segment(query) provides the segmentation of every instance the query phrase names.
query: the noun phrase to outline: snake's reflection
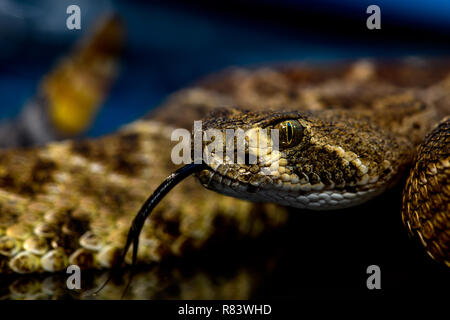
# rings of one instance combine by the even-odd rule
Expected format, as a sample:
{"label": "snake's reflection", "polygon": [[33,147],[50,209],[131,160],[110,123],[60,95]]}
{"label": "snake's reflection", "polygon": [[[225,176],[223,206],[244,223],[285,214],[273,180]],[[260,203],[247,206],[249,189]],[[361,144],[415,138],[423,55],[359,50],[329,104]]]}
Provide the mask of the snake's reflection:
{"label": "snake's reflection", "polygon": [[[232,232],[226,232],[226,237],[200,251],[195,250],[182,257],[162,261],[154,265],[140,266],[124,299],[236,299],[332,297],[371,297],[374,292],[366,288],[367,267],[372,264],[380,265],[382,272],[382,293],[396,297],[400,294],[418,297],[448,291],[449,277],[448,270],[427,257],[419,245],[415,246],[405,231],[398,213],[399,209],[399,188],[361,206],[339,211],[323,213],[301,211],[291,212],[288,221],[284,226],[253,239],[234,239]],[[0,275],[0,299],[120,299],[127,284],[130,269],[126,269],[123,274],[113,279],[97,296],[87,295],[92,289],[96,289],[104,283],[109,276],[108,272],[81,271],[81,290],[68,290],[66,282],[70,274],[17,275]]]}
{"label": "snake's reflection", "polygon": [[[263,253],[252,251],[252,255],[245,251],[245,246],[232,245],[225,248],[195,254],[187,259],[175,259],[151,266],[138,267],[124,299],[250,299],[255,290],[276,265],[277,255],[274,249],[269,249]],[[5,276],[0,279],[0,299],[34,300],[47,299],[121,299],[126,286],[130,270],[128,268],[119,277],[113,278],[96,296],[90,293],[105,283],[109,275],[108,271],[81,271],[81,290],[69,290],[66,283],[70,274],[35,275],[23,276]]]}

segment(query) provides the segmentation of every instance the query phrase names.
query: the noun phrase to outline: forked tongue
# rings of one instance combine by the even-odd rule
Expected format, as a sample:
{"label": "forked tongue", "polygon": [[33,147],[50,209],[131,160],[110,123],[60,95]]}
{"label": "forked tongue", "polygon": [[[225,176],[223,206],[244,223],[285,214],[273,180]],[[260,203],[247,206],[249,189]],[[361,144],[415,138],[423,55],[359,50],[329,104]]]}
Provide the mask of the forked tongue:
{"label": "forked tongue", "polygon": [[[120,270],[120,268],[123,264],[127,253],[132,243],[133,247],[132,261],[129,279],[126,287],[123,293],[122,298],[124,297],[128,289],[134,274],[134,268],[136,264],[139,241],[139,237],[145,221],[155,207],[173,187],[190,175],[205,168],[205,164],[201,163],[201,164],[192,163],[184,166],[169,175],[146,201],[141,208],[135,217],[129,230],[126,243],[123,252],[116,265],[116,270]],[[113,277],[114,275],[112,272],[105,282],[99,289],[95,290],[95,294],[102,290]]]}

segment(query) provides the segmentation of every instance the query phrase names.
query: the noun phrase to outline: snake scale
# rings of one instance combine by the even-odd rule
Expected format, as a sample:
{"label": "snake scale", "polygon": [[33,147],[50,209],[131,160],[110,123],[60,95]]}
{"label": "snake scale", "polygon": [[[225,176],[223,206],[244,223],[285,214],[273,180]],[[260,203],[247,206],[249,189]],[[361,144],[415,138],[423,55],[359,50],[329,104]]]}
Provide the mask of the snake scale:
{"label": "snake scale", "polygon": [[[200,184],[190,177],[174,189],[156,208],[151,218],[144,225],[138,252],[138,261],[143,263],[158,262],[170,256],[182,256],[187,252],[204,247],[218,237],[228,237],[222,230],[233,230],[232,234],[238,238],[253,238],[285,224],[292,208],[328,210],[353,206],[375,197],[396,184],[405,183],[401,216],[407,229],[433,259],[450,266],[450,160],[449,156],[450,114],[450,61],[412,58],[392,61],[362,60],[338,63],[301,63],[250,68],[234,68],[206,78],[173,94],[146,116],[107,136],[98,139],[68,140],[37,147],[0,150],[0,273],[34,273],[63,271],[70,263],[85,269],[112,268],[121,253],[132,219],[148,195],[168,175],[177,169],[170,157],[172,148],[171,133],[176,128],[191,129],[194,120],[203,119],[204,128],[232,129],[285,128],[287,122],[295,127],[293,140],[280,135],[281,151],[265,161],[250,165],[212,165],[196,174]],[[49,101],[56,101],[49,90],[45,96]],[[272,166],[274,159],[281,165],[275,170]],[[218,192],[206,191],[201,185]],[[90,75],[87,67],[82,73]],[[94,90],[103,90],[100,84]],[[92,61],[94,54],[85,59]]]}

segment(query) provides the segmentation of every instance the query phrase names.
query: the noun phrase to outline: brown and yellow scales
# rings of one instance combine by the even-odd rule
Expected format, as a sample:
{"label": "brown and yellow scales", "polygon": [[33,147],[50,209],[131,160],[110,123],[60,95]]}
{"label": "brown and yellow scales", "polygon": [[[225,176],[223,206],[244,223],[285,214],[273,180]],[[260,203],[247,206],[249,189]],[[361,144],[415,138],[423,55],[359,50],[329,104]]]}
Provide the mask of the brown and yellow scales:
{"label": "brown and yellow scales", "polygon": [[[144,263],[157,262],[169,256],[182,256],[187,251],[203,247],[217,236],[224,220],[242,238],[252,238],[286,223],[290,207],[320,210],[349,207],[366,201],[382,193],[397,183],[403,183],[402,175],[413,166],[404,193],[402,215],[405,226],[420,239],[429,256],[450,266],[450,198],[449,119],[442,120],[450,111],[450,62],[413,59],[380,63],[368,60],[331,64],[301,64],[250,69],[231,69],[175,93],[147,116],[110,135],[99,139],[53,142],[43,146],[24,149],[8,149],[0,151],[0,273],[31,273],[63,271],[70,263],[85,268],[111,268],[121,253],[133,217],[149,194],[176,168],[170,157],[174,143],[169,140],[175,128],[191,129],[194,120],[204,119],[204,128],[233,129],[283,128],[284,121],[291,121],[299,130],[295,142],[284,144],[276,156],[280,165],[274,173],[271,161],[249,165],[211,166],[197,174],[202,185],[234,197],[228,197],[206,190],[191,177],[179,185],[164,199],[143,227],[137,261]],[[96,49],[77,62],[88,68],[67,68],[65,63],[51,76],[42,89],[52,108],[53,121],[68,134],[79,131],[93,112],[101,96],[116,54],[94,62],[102,47]],[[68,117],[73,99],[82,107],[74,117]],[[57,80],[68,75],[77,79],[78,87],[69,81],[64,86]],[[258,205],[238,198],[268,203]],[[104,65],[98,61],[110,61]]]}

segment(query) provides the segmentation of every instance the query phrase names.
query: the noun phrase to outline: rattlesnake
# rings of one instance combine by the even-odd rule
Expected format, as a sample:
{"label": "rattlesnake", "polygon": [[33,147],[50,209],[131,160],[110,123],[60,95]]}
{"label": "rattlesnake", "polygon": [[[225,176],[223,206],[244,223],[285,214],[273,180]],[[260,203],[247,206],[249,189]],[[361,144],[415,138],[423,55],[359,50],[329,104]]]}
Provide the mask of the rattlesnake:
{"label": "rattlesnake", "polygon": [[[416,158],[404,191],[402,215],[406,227],[423,245],[431,257],[450,266],[450,207],[449,118],[444,118],[450,111],[450,62],[445,60],[409,59],[380,62],[366,59],[353,62],[310,64],[303,63],[249,68],[236,68],[208,77],[189,87],[173,94],[161,105],[145,117],[108,136],[99,139],[55,142],[43,146],[25,149],[7,149],[0,152],[0,273],[60,272],[70,264],[77,264],[83,269],[112,267],[118,260],[133,217],[147,196],[170,173],[177,169],[170,159],[172,147],[171,134],[175,128],[191,129],[194,120],[204,119],[204,128],[233,128],[276,127],[289,120],[303,129],[295,144],[283,147],[278,172],[270,179],[262,174],[263,168],[270,168],[270,164],[223,166],[209,167],[197,173],[200,182],[211,189],[234,197],[227,197],[206,190],[190,178],[177,187],[156,207],[152,217],[144,225],[137,259],[144,263],[159,261],[171,255],[181,256],[189,250],[203,247],[215,238],[224,235],[220,230],[225,225],[240,237],[256,237],[265,231],[285,224],[291,207],[310,209],[346,208],[371,199],[397,183],[404,181],[403,176]],[[267,203],[254,204],[237,198]]]}

